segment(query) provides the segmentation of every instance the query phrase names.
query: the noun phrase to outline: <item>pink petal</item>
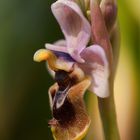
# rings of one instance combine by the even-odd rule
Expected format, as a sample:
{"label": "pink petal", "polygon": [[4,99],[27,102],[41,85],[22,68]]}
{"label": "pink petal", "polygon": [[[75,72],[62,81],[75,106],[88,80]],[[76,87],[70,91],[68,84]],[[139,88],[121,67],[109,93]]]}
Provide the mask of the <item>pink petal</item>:
{"label": "pink petal", "polygon": [[[45,44],[45,48],[53,51],[57,51],[67,53],[67,50],[65,46],[63,46],[64,44],[64,41],[62,45],[62,42],[57,42],[53,45],[48,43]],[[56,45],[55,46],[55,44],[56,44]],[[57,44],[58,44],[58,45],[57,46]]]}
{"label": "pink petal", "polygon": [[80,56],[80,54],[82,51],[86,46],[90,38],[91,30],[90,24],[84,16],[81,10],[78,5],[74,2],[70,0],[59,0],[52,4],[52,11],[58,22],[59,23],[62,30],[65,36],[67,44],[67,49],[69,53],[75,60],[79,62],[83,62],[84,61]]}
{"label": "pink petal", "polygon": [[89,89],[90,91],[94,93],[98,96],[103,98],[109,96],[109,86],[108,82],[109,74],[109,65],[104,49],[98,45],[93,45],[85,49],[84,50],[81,54],[81,56],[85,61],[87,63],[81,64],[78,65],[84,70],[84,72],[92,78],[92,83]]}

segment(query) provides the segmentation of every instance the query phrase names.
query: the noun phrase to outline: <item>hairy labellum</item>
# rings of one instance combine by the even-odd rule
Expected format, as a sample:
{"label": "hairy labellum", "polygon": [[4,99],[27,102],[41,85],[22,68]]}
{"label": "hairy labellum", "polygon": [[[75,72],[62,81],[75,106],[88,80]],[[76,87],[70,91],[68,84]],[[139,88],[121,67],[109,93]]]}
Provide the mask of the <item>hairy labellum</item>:
{"label": "hairy labellum", "polygon": [[57,71],[55,75],[55,79],[57,83],[52,86],[49,90],[49,94],[52,112],[53,119],[49,121],[49,125],[51,126],[54,138],[58,140],[77,140],[80,138],[84,137],[85,134],[90,124],[90,120],[86,112],[85,105],[84,106],[83,96],[86,90],[89,86],[90,85],[90,81],[88,78],[81,81],[77,82],[79,80],[74,80],[75,75],[74,73],[73,75],[74,77],[71,77],[72,73],[70,73],[63,71],[59,70],[61,71]]}
{"label": "hairy labellum", "polygon": [[57,121],[58,119],[58,121],[61,125],[65,127],[71,123],[75,118],[75,112],[74,107],[71,102],[70,102],[68,98],[66,98],[62,106],[59,108],[56,107],[56,104],[53,105],[53,116]]}

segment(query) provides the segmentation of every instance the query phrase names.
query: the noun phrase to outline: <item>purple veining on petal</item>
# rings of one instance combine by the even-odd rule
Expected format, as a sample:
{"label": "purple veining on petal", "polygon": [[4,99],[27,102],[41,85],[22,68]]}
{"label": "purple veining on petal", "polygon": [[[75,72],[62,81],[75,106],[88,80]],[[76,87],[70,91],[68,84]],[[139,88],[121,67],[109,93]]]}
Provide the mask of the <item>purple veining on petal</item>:
{"label": "purple veining on petal", "polygon": [[77,62],[67,53],[57,51],[53,51],[56,56],[60,58],[62,58],[67,61],[72,62]]}

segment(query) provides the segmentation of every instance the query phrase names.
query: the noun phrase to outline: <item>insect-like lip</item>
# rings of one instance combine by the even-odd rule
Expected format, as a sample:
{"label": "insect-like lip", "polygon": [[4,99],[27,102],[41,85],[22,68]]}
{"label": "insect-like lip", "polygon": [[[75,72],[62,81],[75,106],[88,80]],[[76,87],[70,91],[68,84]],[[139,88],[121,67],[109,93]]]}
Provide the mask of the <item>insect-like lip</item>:
{"label": "insect-like lip", "polygon": [[[51,126],[52,132],[55,138],[59,140],[63,140],[70,139],[77,140],[77,138],[82,137],[86,134],[86,132],[89,127],[90,123],[90,119],[87,113],[84,102],[83,97],[86,90],[87,90],[91,83],[91,81],[90,79],[86,77],[80,81],[72,79],[70,76],[70,81],[65,88],[62,88],[61,85],[63,82],[64,86],[67,80],[66,80],[64,84],[63,81],[60,85],[60,83],[57,83],[50,87],[49,91],[50,103],[51,106],[53,119],[48,122],[49,125]],[[57,107],[56,102],[58,103],[59,101],[60,100],[62,104],[61,106]],[[61,93],[60,90],[60,89],[62,89]],[[65,94],[65,97],[62,95]]]}

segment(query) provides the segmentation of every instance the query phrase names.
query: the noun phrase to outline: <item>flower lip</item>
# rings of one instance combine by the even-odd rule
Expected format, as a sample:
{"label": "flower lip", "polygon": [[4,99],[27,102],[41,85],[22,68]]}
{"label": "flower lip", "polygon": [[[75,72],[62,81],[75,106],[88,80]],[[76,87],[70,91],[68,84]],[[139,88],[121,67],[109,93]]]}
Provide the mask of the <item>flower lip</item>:
{"label": "flower lip", "polygon": [[[70,139],[76,140],[81,139],[84,137],[89,127],[90,123],[90,119],[86,111],[84,102],[83,97],[85,92],[89,86],[91,82],[92,81],[88,78],[86,78],[78,82],[76,82],[68,91],[67,97],[66,98],[62,106],[53,112],[53,119],[49,121],[48,125],[49,124],[50,125],[54,138],[57,139],[63,140]],[[58,88],[58,84],[54,84],[49,90],[49,94],[50,100],[51,110],[54,111],[54,109],[52,105],[51,104],[54,99],[54,97],[59,87]]]}
{"label": "flower lip", "polygon": [[64,101],[63,105],[60,106],[62,107],[56,108],[57,106],[58,105],[54,103],[53,108],[53,117],[57,120],[58,120],[59,123],[65,127],[71,123],[69,122],[72,122],[75,118],[75,111],[73,105],[69,100],[67,97],[66,97]]}
{"label": "flower lip", "polygon": [[75,111],[73,106],[68,97],[68,92],[71,88],[76,82],[74,81],[77,81],[73,79],[68,75],[71,74],[67,72],[62,70],[60,70],[55,73],[55,81],[56,81],[58,85],[58,89],[55,93],[54,97],[53,98],[53,104],[52,109],[53,117],[60,122],[58,123],[62,125],[65,127],[71,122],[72,122],[73,119],[74,121],[75,115]]}
{"label": "flower lip", "polygon": [[[75,115],[74,111],[73,106],[69,100],[68,95],[68,94],[72,87],[78,83],[80,79],[81,82],[82,80],[81,76],[75,74],[78,73],[79,75],[80,71],[79,70],[74,71],[74,70],[71,72],[67,72],[63,70],[58,70],[60,71],[56,71],[55,76],[55,81],[57,82],[58,88],[55,92],[52,98],[52,105],[53,117],[57,120],[59,120],[61,122],[62,119],[63,125],[65,121],[67,123],[69,121],[71,121],[74,117],[74,113]],[[81,74],[82,75],[83,75],[82,71]]]}

